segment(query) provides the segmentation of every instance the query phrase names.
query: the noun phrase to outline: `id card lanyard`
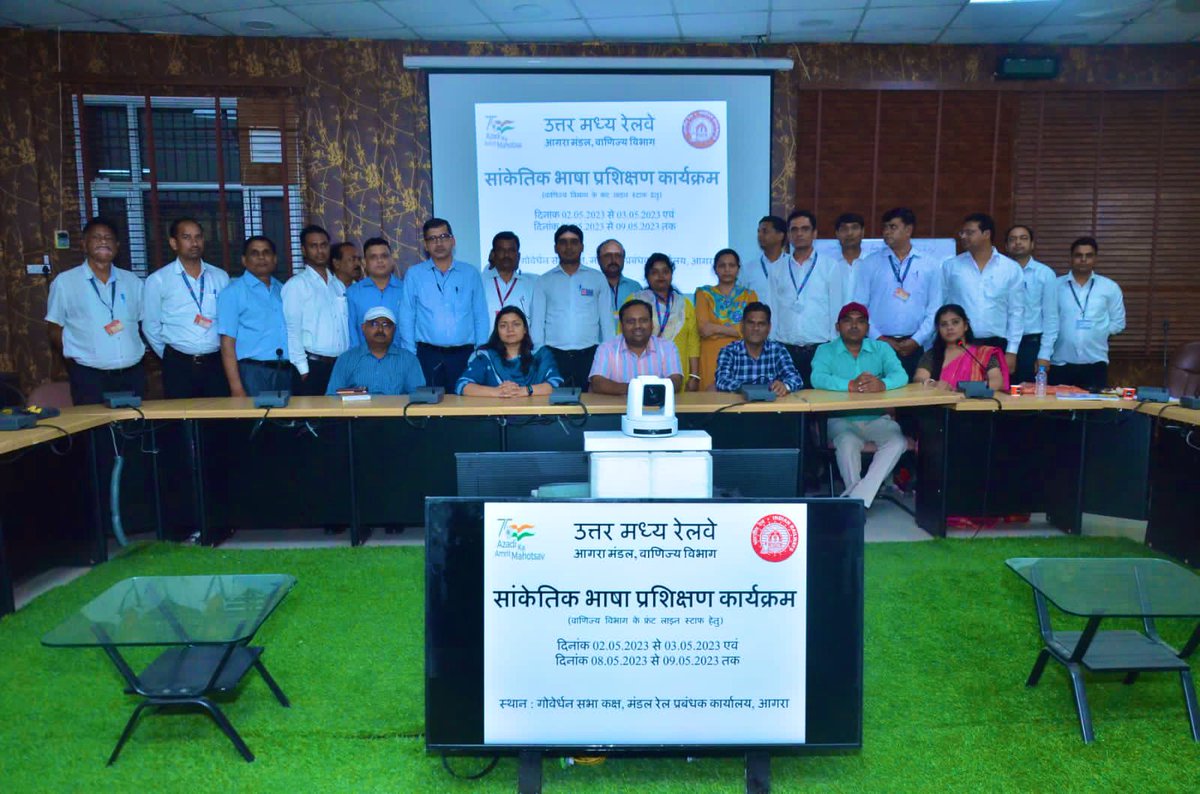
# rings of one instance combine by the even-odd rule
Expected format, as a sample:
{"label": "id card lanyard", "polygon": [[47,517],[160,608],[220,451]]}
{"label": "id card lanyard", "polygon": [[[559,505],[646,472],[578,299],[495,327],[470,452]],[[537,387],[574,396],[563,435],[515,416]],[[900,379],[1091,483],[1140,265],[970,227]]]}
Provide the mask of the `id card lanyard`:
{"label": "id card lanyard", "polygon": [[815,271],[818,261],[818,255],[814,250],[812,265],[810,269],[802,281],[797,287],[794,270],[789,261],[788,268],[788,272],[795,291],[795,299],[798,300],[809,280]]}
{"label": "id card lanyard", "polygon": [[204,293],[204,282],[206,274],[203,271],[198,281],[199,291],[200,294],[198,298],[190,284],[185,273],[181,272],[181,276],[192,300],[197,305],[198,314],[204,315],[202,304]]}
{"label": "id card lanyard", "polygon": [[89,278],[89,281],[98,299],[105,308],[109,310],[110,314],[110,322],[115,321],[116,278],[114,274],[110,278],[110,302],[106,304],[103,299],[97,286],[95,278]]}

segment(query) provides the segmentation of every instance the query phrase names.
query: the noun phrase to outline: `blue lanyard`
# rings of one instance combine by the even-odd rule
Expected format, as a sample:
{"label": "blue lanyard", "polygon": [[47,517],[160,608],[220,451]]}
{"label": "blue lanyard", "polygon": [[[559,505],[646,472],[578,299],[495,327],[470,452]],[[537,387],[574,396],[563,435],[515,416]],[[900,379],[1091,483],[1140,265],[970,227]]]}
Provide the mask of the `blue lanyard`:
{"label": "blue lanyard", "polygon": [[104,307],[108,309],[110,313],[110,321],[115,320],[116,279],[115,274],[110,274],[110,302],[105,304],[98,288],[94,277],[88,279],[98,299]]}
{"label": "blue lanyard", "polygon": [[656,294],[655,297],[655,307],[659,322],[658,336],[662,337],[666,325],[670,318],[671,312],[671,306],[673,299],[674,292],[668,293],[665,315],[659,308],[660,302]]}
{"label": "blue lanyard", "polygon": [[[911,267],[915,252],[911,252],[906,260],[898,262],[894,256],[889,253],[888,256],[894,275],[902,290]],[[904,269],[902,274],[900,268],[904,264]]]}
{"label": "blue lanyard", "polygon": [[1084,300],[1081,304],[1077,293],[1073,284],[1068,281],[1068,285],[1071,291],[1074,300],[1081,312],[1081,318],[1086,318],[1087,307],[1090,301],[1090,296],[1094,287],[1095,283],[1094,279],[1089,283]]}
{"label": "blue lanyard", "polygon": [[764,279],[769,281],[769,274],[767,266],[767,261],[765,258],[765,254],[760,254],[760,264],[762,271]]}
{"label": "blue lanyard", "polygon": [[181,277],[193,301],[196,304],[199,314],[203,315],[203,311],[202,304],[204,292],[204,284],[205,274],[202,269],[202,273],[198,281],[200,296],[198,299],[187,278],[187,274],[181,271]]}
{"label": "blue lanyard", "polygon": [[814,250],[813,257],[812,266],[801,283],[797,286],[793,269],[790,261],[788,265],[788,270],[789,276],[796,291],[794,296],[798,299],[803,291],[816,268],[818,260],[818,255]]}

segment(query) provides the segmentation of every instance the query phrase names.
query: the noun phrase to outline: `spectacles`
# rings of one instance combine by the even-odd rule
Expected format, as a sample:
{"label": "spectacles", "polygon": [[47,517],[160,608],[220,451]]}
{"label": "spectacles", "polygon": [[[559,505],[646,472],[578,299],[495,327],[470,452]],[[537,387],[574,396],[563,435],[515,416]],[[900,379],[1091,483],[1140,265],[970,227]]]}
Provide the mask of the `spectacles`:
{"label": "spectacles", "polygon": [[368,321],[367,324],[373,328],[380,329],[385,329],[393,327],[395,323],[386,319],[381,318]]}
{"label": "spectacles", "polygon": [[442,233],[437,235],[425,236],[424,240],[428,243],[441,241],[445,241],[453,239],[453,235],[448,233]]}

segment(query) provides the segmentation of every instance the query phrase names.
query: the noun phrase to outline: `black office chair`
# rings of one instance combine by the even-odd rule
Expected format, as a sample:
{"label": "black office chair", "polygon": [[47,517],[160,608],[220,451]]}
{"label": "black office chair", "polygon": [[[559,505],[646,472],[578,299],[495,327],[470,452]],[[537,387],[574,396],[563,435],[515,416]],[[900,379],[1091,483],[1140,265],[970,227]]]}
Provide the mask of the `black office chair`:
{"label": "black office chair", "polygon": [[[818,453],[821,457],[825,465],[827,476],[830,496],[835,497],[839,495],[839,490],[835,489],[836,451],[829,436],[826,417],[813,423],[818,444]],[[915,518],[915,511],[896,497],[881,490],[876,499],[892,503]],[[863,449],[863,466],[868,465],[870,458],[878,450],[874,442],[865,442]],[[907,452],[916,453],[918,446],[915,439],[906,435]]]}

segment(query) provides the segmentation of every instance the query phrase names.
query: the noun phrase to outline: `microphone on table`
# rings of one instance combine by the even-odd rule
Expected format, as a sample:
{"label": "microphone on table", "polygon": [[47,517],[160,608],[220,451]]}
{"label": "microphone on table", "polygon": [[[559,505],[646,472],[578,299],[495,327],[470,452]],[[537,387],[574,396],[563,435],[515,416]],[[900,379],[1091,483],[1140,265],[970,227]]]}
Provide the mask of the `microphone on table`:
{"label": "microphone on table", "polygon": [[986,377],[988,366],[972,353],[961,337],[955,344],[974,361],[980,365],[984,373],[984,381],[959,381],[958,390],[968,398],[993,398],[993,390],[988,387]]}

